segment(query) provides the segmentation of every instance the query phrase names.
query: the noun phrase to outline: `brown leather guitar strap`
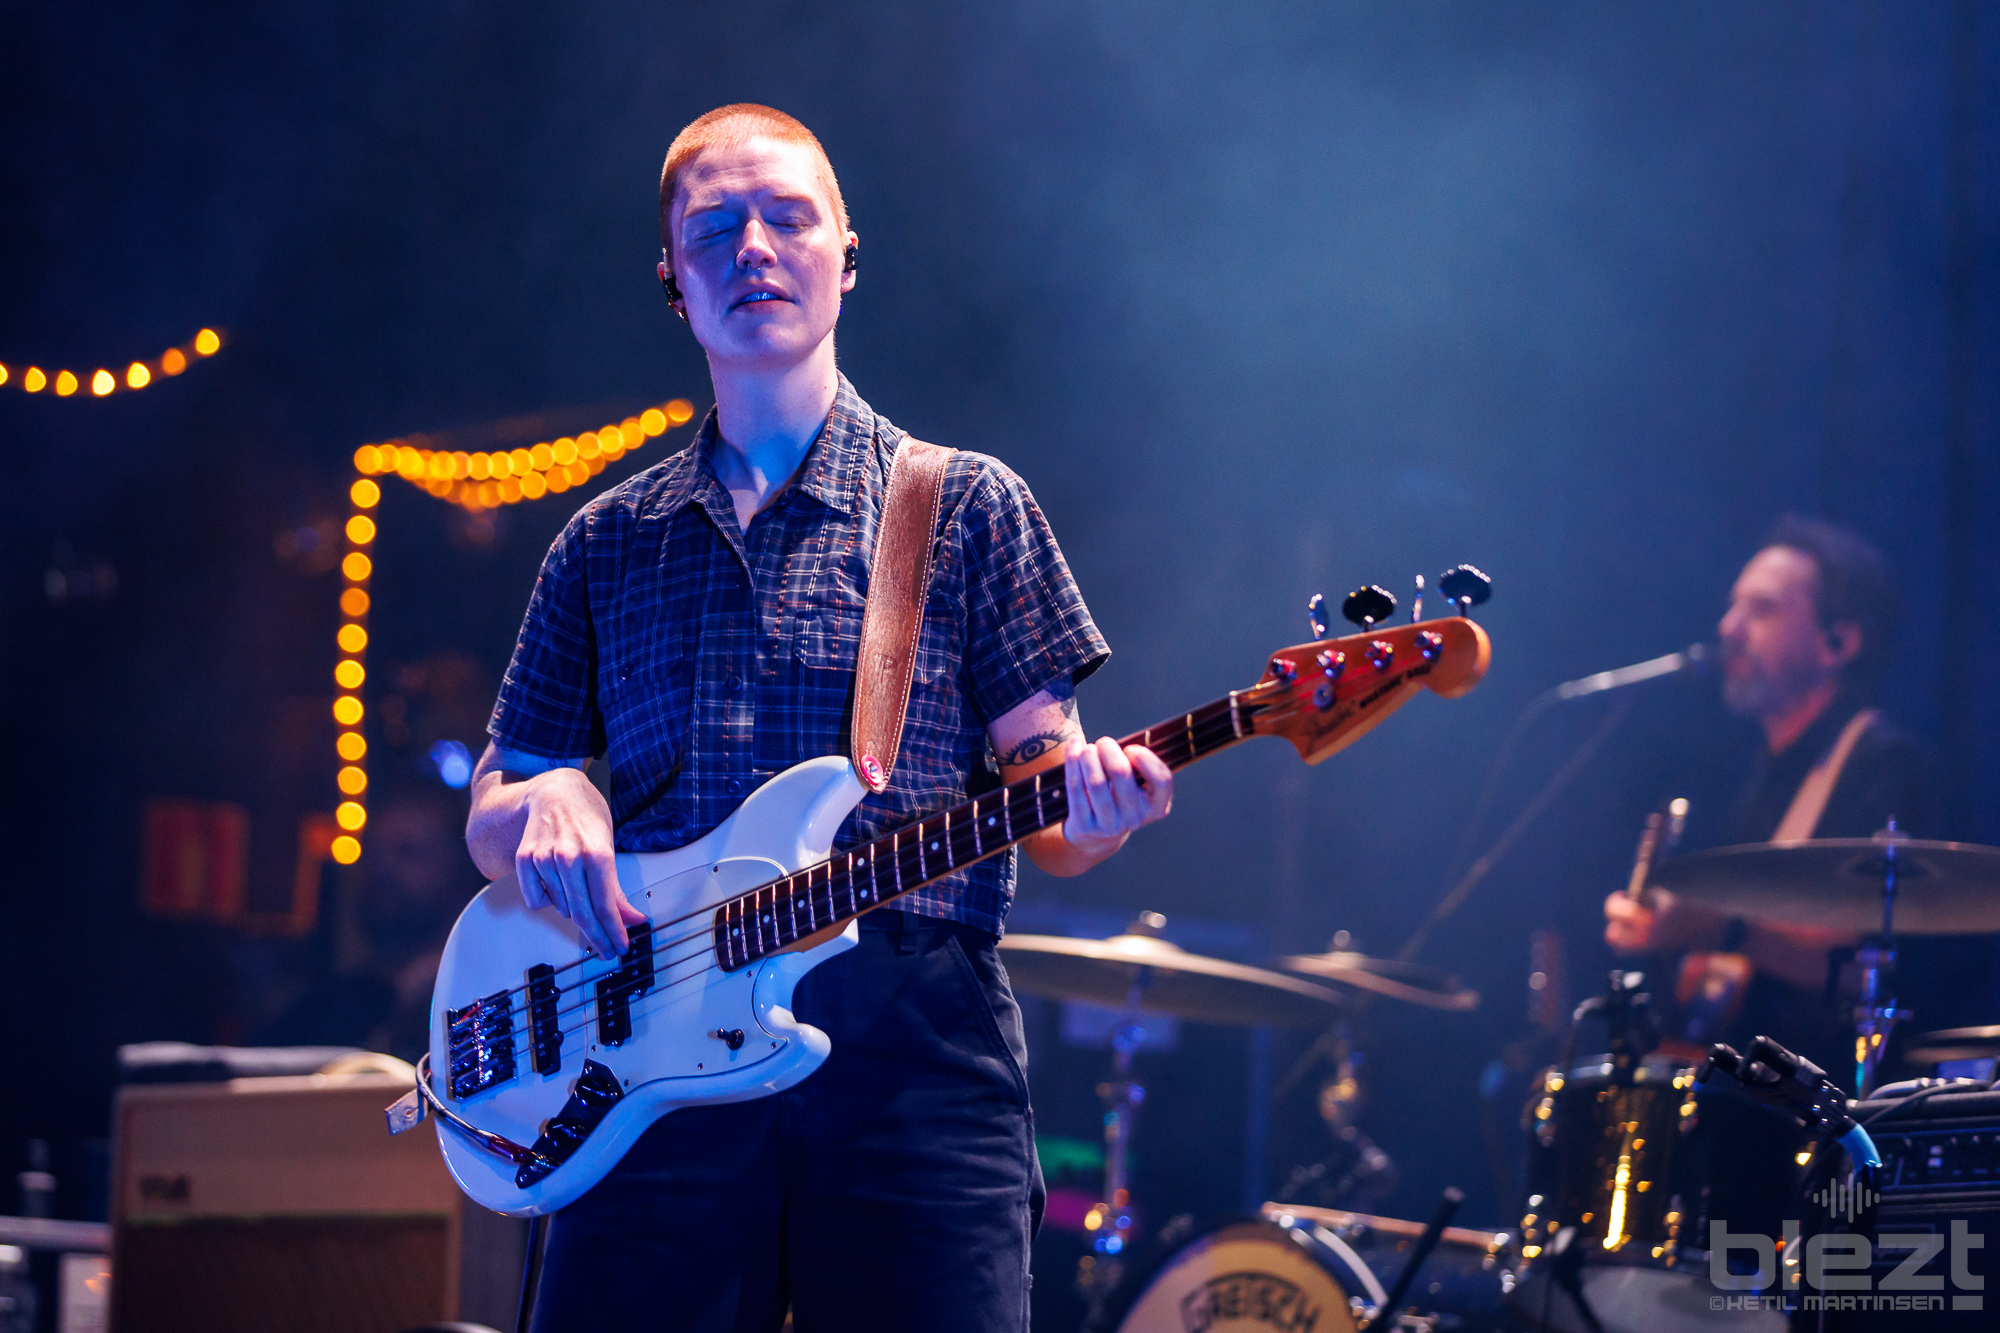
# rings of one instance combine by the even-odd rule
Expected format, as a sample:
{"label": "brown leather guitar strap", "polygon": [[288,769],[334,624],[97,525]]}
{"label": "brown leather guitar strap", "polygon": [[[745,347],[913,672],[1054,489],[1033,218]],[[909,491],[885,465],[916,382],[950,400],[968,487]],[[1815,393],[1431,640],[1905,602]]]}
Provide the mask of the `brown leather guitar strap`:
{"label": "brown leather guitar strap", "polygon": [[933,567],[933,554],[946,467],[953,450],[905,436],[894,453],[873,556],[859,645],[852,732],[854,770],[872,793],[886,790],[897,755],[913,677],[914,664]]}

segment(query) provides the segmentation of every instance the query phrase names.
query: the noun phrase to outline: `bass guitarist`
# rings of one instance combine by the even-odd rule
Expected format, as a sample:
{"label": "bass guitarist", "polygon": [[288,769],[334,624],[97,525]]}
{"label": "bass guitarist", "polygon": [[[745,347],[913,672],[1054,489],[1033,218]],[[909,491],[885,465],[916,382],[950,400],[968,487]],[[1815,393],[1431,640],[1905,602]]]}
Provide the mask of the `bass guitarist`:
{"label": "bass guitarist", "polygon": [[[862,615],[890,463],[906,435],[873,411],[835,367],[834,330],[842,296],[855,286],[858,244],[827,156],[804,125],[768,107],[735,104],[700,117],[673,141],[660,179],[661,282],[708,357],[716,404],[689,447],[585,505],[553,545],[539,575],[476,774],[467,843],[488,877],[515,872],[528,903],[564,913],[603,958],[619,956],[639,915],[620,892],[613,851],[667,851],[708,833],[771,776],[809,757],[845,753]],[[798,1329],[1018,1331],[1026,1326],[1029,1246],[1042,1204],[1019,1016],[995,947],[1015,886],[1012,850],[964,869],[862,919],[859,946],[811,971],[796,991],[796,1013],[832,1036],[826,1067],[789,1091],[747,1102],[681,1109],[655,1123],[607,1177],[554,1217],[533,1321],[536,1330],[778,1330],[791,1307]],[[1074,687],[1109,656],[1045,520],[1022,480],[995,459],[961,451],[949,460],[905,724],[889,787],[860,804],[834,844],[842,849],[1003,781],[1061,764],[1071,803],[1067,821],[1027,839],[1028,855],[1051,874],[1077,875],[1170,809],[1172,775],[1149,749],[1083,739]],[[596,760],[609,766],[608,801],[583,771]]]}

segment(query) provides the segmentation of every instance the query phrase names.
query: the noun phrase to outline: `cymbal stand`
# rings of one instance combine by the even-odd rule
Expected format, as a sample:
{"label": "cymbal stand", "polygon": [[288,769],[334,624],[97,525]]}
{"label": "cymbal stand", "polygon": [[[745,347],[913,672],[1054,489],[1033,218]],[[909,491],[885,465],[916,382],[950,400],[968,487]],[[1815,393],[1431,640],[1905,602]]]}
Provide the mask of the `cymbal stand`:
{"label": "cymbal stand", "polygon": [[1134,1053],[1142,1046],[1147,1032],[1140,1022],[1142,1001],[1152,979],[1152,968],[1139,967],[1133,978],[1119,1026],[1114,1030],[1112,1076],[1096,1089],[1104,1108],[1106,1157],[1103,1197],[1086,1216],[1085,1225],[1093,1252],[1080,1260],[1077,1280],[1078,1290],[1095,1308],[1114,1290],[1124,1269],[1123,1257],[1131,1245],[1135,1228],[1129,1178],[1129,1150],[1136,1124],[1137,1111],[1147,1095],[1145,1087],[1131,1077]]}
{"label": "cymbal stand", "polygon": [[1899,838],[1894,817],[1890,819],[1884,836],[1883,875],[1883,925],[1879,939],[1856,950],[1856,960],[1861,969],[1862,995],[1854,1010],[1857,1095],[1864,1098],[1874,1089],[1879,1065],[1896,1023],[1911,1016],[1911,1011],[1898,1008],[1893,994],[1897,953],[1894,934],[1894,915],[1898,873],[1897,846]]}

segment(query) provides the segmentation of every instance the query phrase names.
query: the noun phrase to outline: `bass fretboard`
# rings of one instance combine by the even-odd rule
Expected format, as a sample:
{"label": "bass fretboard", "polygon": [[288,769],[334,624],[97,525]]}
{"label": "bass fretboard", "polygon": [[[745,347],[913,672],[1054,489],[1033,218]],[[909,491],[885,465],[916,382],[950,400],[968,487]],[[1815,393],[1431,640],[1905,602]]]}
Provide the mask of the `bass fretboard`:
{"label": "bass fretboard", "polygon": [[[850,920],[944,876],[996,854],[1040,830],[1063,822],[1069,811],[1062,767],[1053,767],[904,826],[807,869],[767,883],[714,908],[712,927],[715,955],[725,970],[736,970],[811,937],[839,929]],[[1146,746],[1174,770],[1252,736],[1251,720],[1264,705],[1233,691],[1229,696],[1124,738],[1121,744]]]}

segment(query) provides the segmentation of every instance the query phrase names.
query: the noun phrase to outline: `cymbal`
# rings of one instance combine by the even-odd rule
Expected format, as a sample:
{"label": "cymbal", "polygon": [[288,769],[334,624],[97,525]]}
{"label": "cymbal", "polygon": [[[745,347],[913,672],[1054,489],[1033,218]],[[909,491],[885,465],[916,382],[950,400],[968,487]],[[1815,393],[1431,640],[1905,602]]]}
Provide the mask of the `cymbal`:
{"label": "cymbal", "polygon": [[1891,843],[1897,870],[1894,927],[1897,934],[1975,934],[2000,932],[2000,849],[1971,844],[1879,837],[1866,839],[1833,839],[1728,847],[1681,857],[1655,868],[1652,884],[1705,906],[1761,920],[1860,931],[1879,931],[1882,921],[1884,872]]}
{"label": "cymbal", "polygon": [[1987,1025],[1935,1031],[1913,1037],[1903,1057],[1910,1063],[1930,1064],[1948,1061],[2000,1058],[2000,1026]]}
{"label": "cymbal", "polygon": [[1030,994],[1122,1007],[1136,979],[1144,983],[1140,1009],[1195,1021],[1239,1025],[1326,1026],[1346,999],[1339,991],[1281,973],[1191,953],[1159,937],[1128,933],[1101,940],[1042,935],[1010,934],[999,941],[1006,968],[1014,987]]}
{"label": "cymbal", "polygon": [[1481,995],[1441,969],[1411,962],[1375,958],[1353,952],[1331,952],[1323,954],[1290,956],[1279,960],[1285,969],[1438,1010],[1465,1012],[1477,1008]]}

